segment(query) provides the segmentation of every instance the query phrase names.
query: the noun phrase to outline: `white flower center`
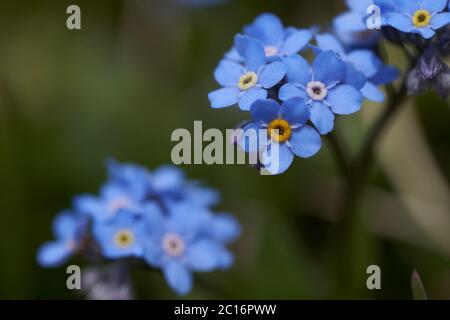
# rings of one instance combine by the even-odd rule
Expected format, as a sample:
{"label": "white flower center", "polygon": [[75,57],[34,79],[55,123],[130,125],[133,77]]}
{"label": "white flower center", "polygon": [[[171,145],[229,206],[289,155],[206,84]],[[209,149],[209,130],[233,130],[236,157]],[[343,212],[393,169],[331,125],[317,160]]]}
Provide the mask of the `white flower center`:
{"label": "white flower center", "polygon": [[114,214],[115,213],[121,209],[125,209],[131,207],[132,205],[131,201],[126,197],[119,197],[109,202],[107,206],[107,210],[110,214]]}
{"label": "white flower center", "polygon": [[178,234],[172,233],[167,233],[162,239],[162,246],[164,250],[168,255],[173,257],[177,257],[183,254],[185,250],[185,243],[183,239]]}
{"label": "white flower center", "polygon": [[258,81],[258,77],[256,73],[251,71],[249,72],[247,72],[240,77],[238,84],[239,89],[243,90],[247,90],[255,86],[256,85]]}
{"label": "white flower center", "polygon": [[278,48],[274,46],[267,46],[264,48],[266,57],[270,57],[275,56],[278,52]]}
{"label": "white flower center", "polygon": [[306,90],[310,98],[317,101],[321,101],[322,100],[327,96],[328,92],[327,88],[325,84],[319,81],[312,81],[307,84],[307,86]]}

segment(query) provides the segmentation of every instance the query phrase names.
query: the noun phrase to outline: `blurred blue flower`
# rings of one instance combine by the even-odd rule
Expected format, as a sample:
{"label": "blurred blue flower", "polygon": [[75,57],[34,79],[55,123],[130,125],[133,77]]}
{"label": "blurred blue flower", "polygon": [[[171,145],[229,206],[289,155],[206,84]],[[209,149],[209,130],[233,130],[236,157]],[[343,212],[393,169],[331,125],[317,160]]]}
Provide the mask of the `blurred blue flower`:
{"label": "blurred blue flower", "polygon": [[197,181],[189,181],[186,177],[185,173],[178,167],[171,165],[164,165],[151,171],[143,167],[132,164],[123,164],[111,159],[108,163],[108,170],[109,178],[108,183],[120,186],[127,189],[142,201],[150,200],[157,201],[164,205],[168,202],[185,200],[194,202],[200,205],[209,206],[214,206],[219,202],[220,197],[217,191],[211,188],[207,188]]}
{"label": "blurred blue flower", "polygon": [[208,94],[212,108],[222,108],[234,105],[239,104],[240,109],[248,111],[252,103],[259,99],[263,99],[267,97],[267,90],[275,86],[282,80],[286,73],[285,65],[281,62],[277,61],[266,64],[266,59],[264,49],[259,42],[248,37],[238,35],[235,42],[238,50],[244,58],[244,66],[236,62],[225,59],[220,62],[214,74],[216,81],[224,87]]}
{"label": "blurred blue flower", "polygon": [[[252,122],[250,122],[243,127],[244,134],[238,143],[246,152],[262,151],[261,162],[269,172],[271,174],[279,174],[285,172],[291,165],[295,155],[299,157],[306,158],[313,156],[321,149],[321,140],[320,136],[315,129],[306,124],[310,116],[310,112],[303,99],[299,98],[293,98],[286,101],[280,106],[275,100],[269,99],[256,101],[251,108]],[[264,130],[269,139],[261,139],[260,130]],[[274,148],[278,149],[278,154],[274,153]],[[255,147],[259,150],[255,150],[249,149]]]}
{"label": "blurred blue flower", "polygon": [[106,183],[101,189],[98,197],[94,195],[81,195],[74,197],[73,205],[76,211],[80,213],[88,216],[97,221],[103,222],[114,218],[119,211],[125,209],[139,213],[141,209],[142,194],[140,195],[132,192],[132,190],[118,184],[112,183]]}
{"label": "blurred blue flower", "polygon": [[442,12],[447,8],[448,0],[393,0],[393,2],[396,6],[396,10],[386,13],[386,23],[400,31],[407,33],[416,33],[421,35],[426,39],[432,38],[435,34],[435,31],[449,24],[450,22],[450,12]]}
{"label": "blurred blue flower", "polygon": [[87,225],[87,221],[85,217],[76,215],[69,211],[63,211],[53,220],[53,233],[56,238],[54,241],[43,244],[38,250],[37,257],[38,264],[44,267],[56,267],[61,265],[64,263],[79,250],[84,238]]}
{"label": "blurred blue flower", "polygon": [[[50,267],[61,265],[74,253],[81,253],[87,258],[112,260],[110,272],[107,265],[83,281],[88,284],[85,292],[88,297],[99,298],[109,297],[128,298],[132,297],[132,287],[127,276],[123,274],[131,266],[130,261],[148,262],[154,267],[162,269],[168,282],[174,290],[181,294],[187,293],[191,286],[191,271],[206,271],[229,268],[233,262],[233,255],[224,247],[240,235],[240,225],[231,215],[223,213],[215,214],[209,208],[218,203],[218,194],[215,190],[204,187],[197,182],[188,181],[182,170],[172,166],[163,166],[154,171],[132,164],[122,164],[110,159],[108,163],[108,181],[101,189],[100,196],[79,196],[74,199],[75,214],[64,212],[55,219],[53,228],[57,240],[43,245],[38,252],[37,259],[40,265]],[[118,291],[105,293],[105,289]],[[179,244],[183,247],[175,247]]]}
{"label": "blurred blue flower", "polygon": [[93,225],[93,235],[100,247],[103,256],[110,259],[113,259],[125,257],[141,257],[143,254],[143,247],[145,242],[144,237],[148,228],[146,219],[142,216],[138,216],[133,212],[124,210],[120,210],[113,218],[105,222],[98,222]]}
{"label": "blurred blue flower", "polygon": [[145,259],[149,265],[162,270],[165,278],[170,287],[180,295],[188,294],[192,287],[192,271],[203,272],[229,268],[233,262],[233,258],[223,245],[233,239],[239,234],[239,225],[228,217],[224,221],[222,217],[214,218],[208,210],[191,203],[179,203],[170,207],[169,212],[164,213],[155,209],[146,214],[150,222],[151,230],[145,243]]}
{"label": "blurred blue flower", "polygon": [[343,82],[352,83],[354,79],[348,78],[346,65],[333,51],[323,51],[315,59],[311,67],[303,57],[298,55],[294,55],[284,60],[287,68],[287,77],[288,83],[282,86],[279,93],[280,100],[285,101],[295,97],[299,97],[306,100],[310,108],[310,120],[316,127],[321,134],[328,134],[334,127],[334,114],[340,114],[342,115],[351,114],[360,110],[363,100],[363,95],[353,86]]}
{"label": "blurred blue flower", "polygon": [[[381,102],[384,100],[384,94],[377,86],[389,83],[395,80],[399,75],[398,69],[392,66],[386,65],[381,61],[373,51],[365,49],[354,50],[348,53],[338,40],[338,39],[331,34],[322,34],[316,36],[317,44],[320,51],[333,51],[347,63],[347,77],[351,83],[345,82],[352,85],[356,88],[360,90],[364,97],[372,101]],[[366,81],[362,82],[362,87],[356,83],[350,80],[356,78],[359,83],[359,77],[353,75],[353,69],[363,73]]]}

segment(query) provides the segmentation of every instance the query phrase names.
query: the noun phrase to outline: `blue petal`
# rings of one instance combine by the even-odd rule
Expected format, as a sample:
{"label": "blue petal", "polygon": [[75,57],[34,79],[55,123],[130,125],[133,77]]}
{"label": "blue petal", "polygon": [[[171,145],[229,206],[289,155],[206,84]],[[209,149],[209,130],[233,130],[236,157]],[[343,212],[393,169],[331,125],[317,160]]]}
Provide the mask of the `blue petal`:
{"label": "blue petal", "polygon": [[261,99],[265,99],[267,96],[267,90],[262,88],[254,87],[242,92],[241,96],[239,98],[239,105],[240,109],[246,111],[250,110],[251,105],[257,100]]}
{"label": "blue petal", "polygon": [[279,54],[282,55],[289,56],[298,52],[302,50],[308,43],[311,39],[312,37],[312,33],[308,30],[297,30],[293,32],[285,39],[285,40],[283,44],[280,49]]}
{"label": "blue petal", "polygon": [[[368,7],[373,4],[373,0],[346,0],[346,3],[349,8],[353,11],[356,11],[360,13],[365,13]],[[388,1],[393,1],[391,0],[390,0]]]}
{"label": "blue petal", "polygon": [[435,31],[430,27],[420,27],[422,28],[418,28],[414,29],[415,34],[416,33],[420,33],[425,39],[429,39],[433,37],[435,35]]}
{"label": "blue petal", "polygon": [[208,97],[210,101],[211,105],[211,107],[216,109],[221,108],[223,108],[231,106],[237,103],[238,101],[238,97],[241,91],[237,88],[231,87],[227,87],[229,88],[222,88],[214,91],[208,94]]}
{"label": "blue petal", "polygon": [[394,12],[390,13],[388,13],[386,17],[387,23],[393,27],[403,32],[407,32],[408,33],[413,31],[414,27],[410,18],[400,13]]}
{"label": "blue petal", "polygon": [[[266,61],[265,51],[261,44],[257,41],[253,39],[247,39],[245,44],[241,53],[243,55],[246,69],[251,71],[258,72],[260,67],[264,65]],[[236,38],[238,43],[241,36],[238,35]]]}
{"label": "blue petal", "polygon": [[57,267],[62,265],[72,254],[72,250],[71,252],[69,245],[65,242],[50,242],[45,244],[39,248],[37,255],[37,261],[40,266],[45,267]]}
{"label": "blue petal", "polygon": [[448,1],[449,0],[423,0],[422,3],[423,7],[425,8],[433,14],[434,13],[439,12],[444,10],[447,5]]}
{"label": "blue petal", "polygon": [[208,188],[196,185],[191,185],[185,188],[186,198],[194,202],[199,205],[207,207],[213,206],[219,203],[220,199],[219,193],[215,190],[211,188]]}
{"label": "blue petal", "polygon": [[333,24],[338,33],[355,33],[367,31],[367,27],[361,14],[354,12],[346,12],[336,17]]}
{"label": "blue petal", "polygon": [[184,266],[178,262],[172,261],[167,264],[163,269],[165,279],[169,285],[176,293],[180,295],[184,295],[188,294],[191,290],[193,281],[191,272]]}
{"label": "blue petal", "polygon": [[279,98],[283,101],[285,101],[292,98],[299,98],[306,99],[306,92],[302,89],[300,89],[294,85],[290,83],[287,83],[280,88],[279,93]]}
{"label": "blue petal", "polygon": [[365,84],[367,80],[367,78],[364,73],[358,70],[352,62],[346,62],[346,67],[345,84],[349,84],[357,89],[361,89]]}
{"label": "blue petal", "polygon": [[155,241],[146,241],[143,258],[150,266],[154,267],[159,268],[163,265],[164,259],[164,253],[160,245],[160,244]]}
{"label": "blue petal", "polygon": [[396,0],[398,1],[393,1],[397,7],[399,12],[403,14],[407,14],[412,15],[416,11],[423,8],[423,0]]}
{"label": "blue petal", "polygon": [[378,89],[375,85],[370,82],[366,82],[365,86],[361,89],[361,94],[362,92],[363,96],[369,100],[377,102],[383,102],[384,100],[384,93]]}
{"label": "blue petal", "polygon": [[77,218],[73,214],[68,211],[64,211],[57,216],[56,216],[53,222],[52,229],[55,236],[60,239],[64,239],[73,238],[79,225]]}
{"label": "blue petal", "polygon": [[218,263],[217,246],[213,242],[206,240],[201,240],[197,242],[192,244],[187,248],[186,257],[187,262],[192,270],[197,271],[204,272],[208,272],[213,270],[218,267]]}
{"label": "blue petal", "polygon": [[296,126],[303,125],[307,122],[310,117],[310,112],[306,106],[304,99],[298,98],[293,98],[284,102],[281,106],[280,114],[282,118],[286,120],[291,126]]}
{"label": "blue petal", "polygon": [[398,78],[400,74],[399,70],[395,67],[387,65],[383,65],[379,70],[377,74],[370,78],[369,80],[376,85],[379,85],[389,83],[393,81],[397,78]]}
{"label": "blue petal", "polygon": [[245,151],[246,152],[253,153],[258,151],[263,147],[259,145],[259,141],[260,141],[259,137],[260,131],[259,133],[260,128],[255,122],[251,122],[247,124],[241,129],[243,130],[243,134],[239,137],[237,142],[241,149]]}
{"label": "blue petal", "polygon": [[284,28],[280,20],[277,16],[268,13],[264,13],[256,18],[252,25],[245,27],[244,32],[247,35],[257,39],[261,41],[265,46],[268,45],[276,46],[282,41],[284,34]]}
{"label": "blue petal", "polygon": [[292,135],[289,141],[291,148],[292,152],[296,155],[303,158],[307,158],[312,156],[316,154],[320,150],[321,146],[321,140],[320,136],[315,129],[308,125],[292,131]]}
{"label": "blue petal", "polygon": [[212,226],[212,236],[219,241],[223,243],[228,243],[234,241],[238,237],[241,232],[241,227],[239,223],[232,215],[228,214],[219,214],[214,216]]}
{"label": "blue petal", "polygon": [[285,66],[282,62],[276,61],[269,64],[263,68],[259,77],[259,82],[263,87],[268,89],[273,87],[279,83],[282,80],[286,73],[286,68]]}
{"label": "blue petal", "polygon": [[219,64],[214,73],[214,77],[219,84],[225,87],[236,86],[238,83],[240,78],[245,71],[245,69],[239,64],[235,62],[227,60],[222,60]]}
{"label": "blue petal", "polygon": [[218,268],[225,270],[229,268],[233,265],[234,261],[234,258],[232,254],[224,248],[220,246],[219,246],[217,254],[218,254]]}
{"label": "blue petal", "polygon": [[92,217],[95,219],[96,217],[104,215],[104,206],[102,202],[96,197],[91,195],[79,195],[74,197],[73,204],[75,211],[81,215],[84,215]]}
{"label": "blue petal", "polygon": [[273,175],[280,174],[284,172],[289,168],[292,163],[294,156],[292,152],[289,148],[286,143],[281,143],[272,142],[270,146],[264,150],[261,161],[265,168],[269,173]]}
{"label": "blue petal", "polygon": [[296,83],[306,87],[307,83],[311,80],[312,75],[310,66],[308,62],[302,57],[298,55],[292,55],[292,56],[285,58],[283,61],[286,66],[286,73],[288,82],[292,83]]}
{"label": "blue petal", "polygon": [[330,108],[321,102],[314,102],[310,109],[311,115],[310,121],[313,123],[320,133],[324,135],[332,131],[334,127],[334,121],[335,117],[333,113]]}
{"label": "blue petal", "polygon": [[250,111],[253,119],[257,124],[261,123],[265,125],[269,124],[273,120],[279,118],[280,106],[275,100],[269,99],[264,100],[258,100],[252,105]]}
{"label": "blue petal", "polygon": [[434,16],[431,20],[431,27],[436,30],[439,29],[444,26],[450,24],[450,13],[448,12],[444,12],[446,13],[440,13]]}
{"label": "blue petal", "polygon": [[343,47],[339,42],[336,37],[331,34],[328,33],[324,34],[316,35],[316,40],[318,45],[321,50],[326,51],[332,51],[339,55],[342,59],[345,59],[346,55],[345,51]]}
{"label": "blue petal", "polygon": [[231,61],[238,62],[240,63],[244,61],[243,57],[241,55],[235,47],[229,50],[229,51],[225,53],[224,58]]}
{"label": "blue petal", "polygon": [[348,55],[348,61],[352,62],[358,70],[362,71],[367,77],[371,77],[375,75],[378,71],[382,65],[381,61],[372,51],[368,50],[355,50]]}
{"label": "blue petal", "polygon": [[160,167],[155,170],[151,176],[152,186],[156,191],[160,192],[164,192],[169,190],[173,190],[181,187],[185,180],[185,176],[183,171],[177,167],[169,165],[165,165]]}
{"label": "blue petal", "polygon": [[348,85],[339,85],[334,88],[328,92],[327,101],[330,105],[333,112],[337,114],[351,114],[361,109],[363,98],[360,92],[353,87]]}
{"label": "blue petal", "polygon": [[331,51],[325,51],[318,55],[314,61],[313,64],[314,79],[322,82],[327,85],[333,84],[339,82],[343,80],[345,76],[345,65],[343,61],[337,57],[335,53]]}

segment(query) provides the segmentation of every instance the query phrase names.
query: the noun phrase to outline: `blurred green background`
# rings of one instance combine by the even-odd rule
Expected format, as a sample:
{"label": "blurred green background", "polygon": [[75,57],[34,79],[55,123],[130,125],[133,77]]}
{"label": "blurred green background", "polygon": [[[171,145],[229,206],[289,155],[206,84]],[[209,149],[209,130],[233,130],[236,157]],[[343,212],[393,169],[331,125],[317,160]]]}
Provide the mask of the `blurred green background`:
{"label": "blurred green background", "polygon": [[[193,129],[193,120],[203,120],[204,128],[232,128],[248,116],[236,109],[214,110],[209,108],[207,93],[217,87],[211,74],[223,53],[230,48],[235,34],[262,12],[270,11],[279,15],[286,24],[302,27],[318,24],[326,27],[334,16],[345,8],[343,1],[317,0],[308,2],[295,0],[235,0],[217,7],[195,10],[181,7],[168,0],[151,0],[43,1],[2,1],[0,12],[0,298],[81,298],[66,289],[65,268],[43,270],[35,264],[35,252],[39,245],[52,237],[50,227],[52,219],[59,210],[70,206],[73,194],[96,191],[105,178],[104,160],[111,156],[121,161],[134,162],[153,168],[170,161],[171,133],[176,128]],[[219,209],[233,212],[243,224],[243,235],[233,246],[237,264],[229,271],[198,275],[194,290],[187,298],[228,299],[382,299],[411,299],[410,278],[414,267],[419,271],[430,299],[450,299],[450,214],[448,182],[450,177],[450,110],[449,105],[430,94],[409,103],[396,117],[377,150],[377,166],[371,177],[371,184],[349,229],[342,230],[335,209],[343,184],[327,143],[317,157],[306,160],[296,160],[290,170],[281,176],[267,177],[246,166],[183,166],[190,178],[202,180],[223,192],[223,201]],[[368,124],[383,105],[366,105],[361,113],[336,120],[352,154],[363,138]],[[139,271],[133,274],[139,298],[176,298],[158,272]],[[82,31],[69,31],[66,27],[66,7],[71,4],[80,5],[82,12]],[[369,291],[366,287],[366,268],[374,263],[382,269],[382,290]],[[403,65],[402,56],[392,48],[392,64]],[[343,245],[335,241],[343,231],[352,239]]]}

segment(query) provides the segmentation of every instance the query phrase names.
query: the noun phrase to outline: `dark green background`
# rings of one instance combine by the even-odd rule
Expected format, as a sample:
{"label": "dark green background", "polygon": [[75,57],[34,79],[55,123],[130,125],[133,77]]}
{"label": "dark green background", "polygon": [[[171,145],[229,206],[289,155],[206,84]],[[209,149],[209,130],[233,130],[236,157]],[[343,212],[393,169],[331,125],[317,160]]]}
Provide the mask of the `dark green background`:
{"label": "dark green background", "polygon": [[[261,12],[270,11],[279,14],[286,24],[304,27],[316,24],[326,26],[344,7],[341,1],[235,0],[226,5],[200,10],[189,10],[175,5],[168,0],[85,1],[1,1],[0,13],[0,298],[75,298],[79,297],[65,288],[65,268],[43,270],[35,264],[35,251],[41,243],[51,238],[50,224],[54,215],[61,209],[69,207],[73,194],[96,191],[105,177],[104,160],[111,156],[121,161],[135,162],[152,168],[170,161],[170,133],[177,128],[193,129],[193,120],[203,120],[205,128],[232,128],[248,116],[236,109],[214,110],[209,108],[207,93],[217,87],[213,79],[213,70],[224,52],[230,48],[234,35]],[[236,266],[230,271],[199,275],[190,298],[277,298],[300,299],[333,298],[388,298],[411,299],[410,276],[414,268],[419,269],[430,298],[450,299],[450,255],[422,239],[421,230],[404,211],[401,231],[410,237],[398,237],[388,232],[374,232],[362,217],[365,213],[362,209],[351,229],[353,240],[344,246],[333,241],[341,226],[332,219],[324,219],[320,209],[336,207],[336,193],[339,189],[339,174],[326,143],[318,156],[307,160],[297,159],[286,175],[264,178],[248,166],[184,166],[190,178],[203,180],[223,193],[223,201],[219,209],[233,212],[243,224],[243,234],[233,248],[236,253]],[[450,174],[449,129],[450,112],[447,104],[430,94],[420,99],[418,104],[412,105],[426,134],[427,140],[447,183]],[[175,298],[160,274],[152,271],[138,271],[134,275],[139,298]],[[337,123],[353,152],[365,133],[360,114],[338,119]],[[372,177],[372,191],[395,197],[396,193],[383,169],[379,166]],[[77,3],[82,9],[82,31],[66,30],[66,6]],[[372,264],[381,265],[383,290],[369,291],[366,287],[366,267]],[[366,205],[381,210],[385,197]]]}

